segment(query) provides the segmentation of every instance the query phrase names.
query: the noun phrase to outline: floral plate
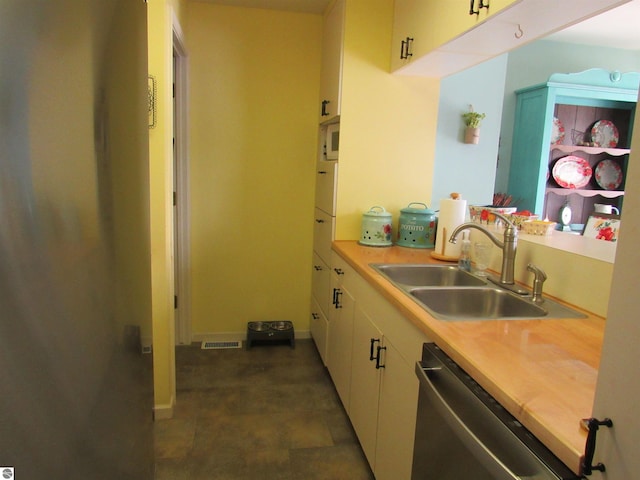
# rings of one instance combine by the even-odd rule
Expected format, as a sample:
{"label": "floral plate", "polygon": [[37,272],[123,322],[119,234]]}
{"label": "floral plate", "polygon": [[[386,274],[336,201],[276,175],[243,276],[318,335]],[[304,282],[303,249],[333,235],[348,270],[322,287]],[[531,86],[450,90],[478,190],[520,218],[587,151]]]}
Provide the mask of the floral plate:
{"label": "floral plate", "polygon": [[591,138],[594,145],[596,147],[614,148],[618,145],[619,135],[616,127],[610,120],[599,120],[593,125],[591,132]]}
{"label": "floral plate", "polygon": [[605,190],[615,190],[622,184],[623,175],[621,167],[614,160],[606,159],[598,163],[595,169],[595,179],[598,185]]}
{"label": "floral plate", "polygon": [[552,170],[552,176],[561,188],[577,189],[586,186],[591,178],[592,174],[592,170],[588,162],[584,159],[580,157],[571,155],[559,159],[555,164]]}

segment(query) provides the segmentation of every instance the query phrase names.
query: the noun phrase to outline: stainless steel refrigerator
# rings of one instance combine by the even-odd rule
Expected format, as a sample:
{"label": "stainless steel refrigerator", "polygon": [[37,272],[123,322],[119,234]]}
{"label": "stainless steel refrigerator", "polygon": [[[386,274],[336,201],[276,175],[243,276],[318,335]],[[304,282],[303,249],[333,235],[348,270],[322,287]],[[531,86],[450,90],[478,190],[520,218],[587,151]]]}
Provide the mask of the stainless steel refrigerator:
{"label": "stainless steel refrigerator", "polygon": [[[130,278],[118,278],[118,252],[114,239],[119,227],[118,210],[114,205],[114,163],[133,165],[140,171],[148,170],[148,149],[136,148],[121,158],[113,158],[128,145],[149,143],[146,119],[146,5],[143,0],[0,0],[0,470],[3,479],[153,479],[152,404],[152,356],[141,354],[138,337],[139,327],[150,319],[142,317],[137,324],[121,317],[127,306],[117,293]],[[142,273],[149,268],[144,256],[127,267]],[[143,179],[126,188],[144,191]],[[131,197],[138,198],[144,212],[145,197],[133,191]],[[141,226],[149,219],[139,218]]]}

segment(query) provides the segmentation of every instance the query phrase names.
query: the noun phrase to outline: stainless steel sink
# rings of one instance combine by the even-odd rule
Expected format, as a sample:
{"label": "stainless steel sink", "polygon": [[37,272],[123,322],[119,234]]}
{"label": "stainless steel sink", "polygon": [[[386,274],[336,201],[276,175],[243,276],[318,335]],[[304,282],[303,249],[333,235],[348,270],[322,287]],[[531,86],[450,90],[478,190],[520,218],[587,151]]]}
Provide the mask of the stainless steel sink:
{"label": "stainless steel sink", "polygon": [[544,317],[548,314],[544,309],[534,304],[503,290],[496,288],[488,287],[467,289],[455,288],[438,289],[418,288],[412,289],[408,292],[438,318],[442,319],[457,320],[501,318],[531,318]]}
{"label": "stainless steel sink", "polygon": [[456,266],[433,264],[372,264],[371,266],[380,273],[394,283],[411,286],[437,287],[458,286],[472,287],[473,286],[487,286],[485,281],[465,271],[459,270]]}
{"label": "stainless steel sink", "polygon": [[484,288],[444,288],[440,289],[424,288],[413,288],[408,290],[409,294],[436,318],[451,321],[459,320],[506,319],[559,318],[585,318],[586,316],[547,298],[542,304],[533,303],[529,297],[517,295],[505,290],[495,287],[486,287]]}
{"label": "stainless steel sink", "polygon": [[519,295],[465,271],[459,270],[456,266],[437,264],[371,264],[372,267],[417,303],[435,318],[446,321],[465,320],[509,320],[542,318],[585,318],[586,315],[545,297],[542,303],[533,302],[530,295]]}

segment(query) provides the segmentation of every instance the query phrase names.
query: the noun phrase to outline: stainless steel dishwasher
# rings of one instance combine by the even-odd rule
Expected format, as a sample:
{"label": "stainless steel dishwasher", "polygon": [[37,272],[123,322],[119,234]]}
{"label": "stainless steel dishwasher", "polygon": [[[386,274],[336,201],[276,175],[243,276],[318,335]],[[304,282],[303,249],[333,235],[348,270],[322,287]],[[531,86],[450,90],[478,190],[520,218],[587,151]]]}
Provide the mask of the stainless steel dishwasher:
{"label": "stainless steel dishwasher", "polygon": [[413,460],[412,480],[459,480],[463,479],[484,480],[580,480],[577,476],[527,430],[435,344],[427,343],[423,347],[423,358],[416,366],[416,373],[420,381],[419,399]]}

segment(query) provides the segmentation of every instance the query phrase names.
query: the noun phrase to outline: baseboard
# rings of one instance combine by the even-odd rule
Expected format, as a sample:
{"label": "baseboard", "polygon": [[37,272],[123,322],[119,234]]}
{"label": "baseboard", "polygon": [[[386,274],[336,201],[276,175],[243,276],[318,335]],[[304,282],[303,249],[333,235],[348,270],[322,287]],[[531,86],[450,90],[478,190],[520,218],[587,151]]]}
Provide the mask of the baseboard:
{"label": "baseboard", "polygon": [[164,420],[173,418],[175,402],[175,398],[176,397],[172,396],[169,404],[162,404],[158,405],[158,404],[154,405],[153,414],[154,420]]}
{"label": "baseboard", "polygon": [[[246,330],[241,332],[220,332],[212,333],[214,332],[192,333],[192,342],[196,343],[200,343],[204,341],[219,342],[235,342],[233,341],[245,342],[247,335]],[[295,330],[295,339],[306,339],[311,338],[310,330]]]}

